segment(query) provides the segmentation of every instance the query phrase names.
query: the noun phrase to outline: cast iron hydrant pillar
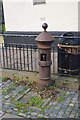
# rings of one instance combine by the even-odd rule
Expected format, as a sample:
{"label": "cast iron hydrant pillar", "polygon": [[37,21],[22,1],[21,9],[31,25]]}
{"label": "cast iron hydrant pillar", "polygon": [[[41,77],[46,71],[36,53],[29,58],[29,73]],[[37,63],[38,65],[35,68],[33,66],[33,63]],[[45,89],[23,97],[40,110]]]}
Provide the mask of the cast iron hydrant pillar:
{"label": "cast iron hydrant pillar", "polygon": [[46,31],[46,30],[48,26],[45,22],[42,26],[44,30],[44,31],[37,36],[35,40],[38,42],[39,54],[39,80],[38,85],[40,89],[44,89],[45,87],[50,85],[51,83],[51,66],[52,62],[51,59],[51,45],[54,40],[54,38],[51,34]]}

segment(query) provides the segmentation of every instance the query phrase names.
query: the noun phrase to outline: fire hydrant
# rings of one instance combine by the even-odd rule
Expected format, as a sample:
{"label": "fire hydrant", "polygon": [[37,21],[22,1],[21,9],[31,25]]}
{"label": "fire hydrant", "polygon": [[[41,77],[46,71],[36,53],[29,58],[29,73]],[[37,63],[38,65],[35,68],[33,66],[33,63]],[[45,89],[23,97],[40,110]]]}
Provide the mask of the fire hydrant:
{"label": "fire hydrant", "polygon": [[48,26],[45,22],[42,26],[44,30],[44,31],[37,36],[35,40],[36,40],[37,43],[38,41],[39,56],[38,54],[39,58],[39,80],[38,85],[40,89],[44,89],[46,87],[51,85],[51,63],[52,65],[51,56],[51,45],[54,40],[54,38],[51,34],[46,31],[46,30]]}

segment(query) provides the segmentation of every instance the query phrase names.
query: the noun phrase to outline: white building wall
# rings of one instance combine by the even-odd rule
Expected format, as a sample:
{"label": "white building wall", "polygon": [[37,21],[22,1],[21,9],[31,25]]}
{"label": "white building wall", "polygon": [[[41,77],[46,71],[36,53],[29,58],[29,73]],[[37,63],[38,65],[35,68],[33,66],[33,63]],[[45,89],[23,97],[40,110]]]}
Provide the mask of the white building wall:
{"label": "white building wall", "polygon": [[42,31],[42,27],[41,26],[44,22],[48,23],[49,27],[48,26],[48,31],[78,31],[78,2],[76,1],[64,1],[64,2],[59,0],[59,1],[46,0],[46,4],[40,5],[33,5],[33,0],[3,0],[4,9],[5,19],[6,31]]}

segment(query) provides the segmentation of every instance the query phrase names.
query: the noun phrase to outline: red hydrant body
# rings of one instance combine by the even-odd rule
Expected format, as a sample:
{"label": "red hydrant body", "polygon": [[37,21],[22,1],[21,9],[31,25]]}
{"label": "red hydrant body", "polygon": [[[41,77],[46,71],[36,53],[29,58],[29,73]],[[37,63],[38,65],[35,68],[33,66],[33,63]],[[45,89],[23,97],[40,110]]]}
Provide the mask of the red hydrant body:
{"label": "red hydrant body", "polygon": [[51,63],[52,65],[51,56],[51,45],[54,40],[54,38],[51,34],[46,31],[46,30],[48,26],[45,22],[42,26],[44,29],[45,30],[41,33],[39,33],[41,34],[36,37],[36,41],[38,42],[39,54],[39,80],[38,84],[40,89],[44,89],[45,87],[50,85],[51,83]]}

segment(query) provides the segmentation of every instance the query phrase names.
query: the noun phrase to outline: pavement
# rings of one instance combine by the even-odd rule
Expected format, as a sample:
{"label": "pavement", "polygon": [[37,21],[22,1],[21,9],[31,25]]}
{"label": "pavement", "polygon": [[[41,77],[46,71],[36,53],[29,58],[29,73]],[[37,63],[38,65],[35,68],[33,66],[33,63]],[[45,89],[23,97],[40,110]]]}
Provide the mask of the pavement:
{"label": "pavement", "polygon": [[57,99],[43,98],[41,102],[41,107],[40,105],[39,107],[40,103],[37,102],[35,105],[29,104],[30,100],[30,99],[38,97],[37,96],[37,92],[35,92],[30,88],[25,89],[25,86],[17,85],[13,83],[9,78],[7,81],[1,82],[0,80],[0,88],[2,91],[2,93],[0,89],[0,119],[1,118],[79,118],[78,113],[80,113],[80,107],[78,107],[78,91],[76,90],[61,88],[59,89],[59,93],[56,95],[58,99],[56,100]]}

